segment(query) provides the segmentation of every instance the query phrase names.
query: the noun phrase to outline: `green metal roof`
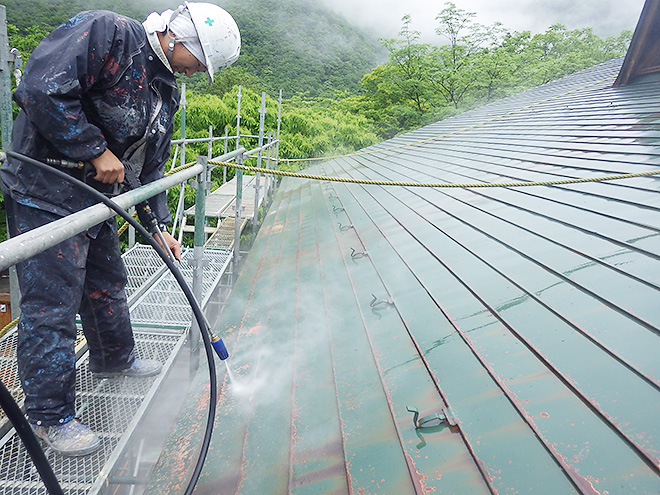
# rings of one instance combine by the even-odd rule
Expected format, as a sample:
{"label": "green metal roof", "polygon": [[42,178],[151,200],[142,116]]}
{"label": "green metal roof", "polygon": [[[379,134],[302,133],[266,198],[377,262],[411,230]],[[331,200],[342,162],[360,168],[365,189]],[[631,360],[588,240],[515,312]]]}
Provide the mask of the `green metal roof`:
{"label": "green metal roof", "polygon": [[[284,179],[236,285],[217,332],[228,342],[235,383],[224,378],[212,445],[196,494],[457,493],[567,493],[660,494],[660,305],[660,176],[606,182],[520,188],[456,189],[377,186]],[[552,180],[660,170],[660,82],[611,87],[623,60],[617,59],[521,94],[411,132],[349,156],[314,167],[315,172],[336,176],[401,181],[470,183]],[[150,493],[173,493],[187,481],[196,454],[208,397],[207,379],[201,371],[165,454],[160,459]],[[443,414],[449,422],[416,428],[409,407],[418,409],[421,417]]]}

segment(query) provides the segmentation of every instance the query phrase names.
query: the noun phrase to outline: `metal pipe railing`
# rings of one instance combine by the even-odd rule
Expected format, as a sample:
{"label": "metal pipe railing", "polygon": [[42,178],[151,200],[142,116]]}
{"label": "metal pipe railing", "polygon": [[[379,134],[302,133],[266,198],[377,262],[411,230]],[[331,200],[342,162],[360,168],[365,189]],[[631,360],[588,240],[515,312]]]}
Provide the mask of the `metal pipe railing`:
{"label": "metal pipe railing", "polygon": [[[183,144],[212,142],[219,141],[225,141],[234,140],[238,137],[234,135],[232,136],[217,136],[198,138],[185,138],[175,139],[171,140],[170,144],[174,146]],[[240,134],[240,137],[256,138],[260,137],[258,135]]]}
{"label": "metal pipe railing", "polygon": [[188,144],[193,143],[203,143],[213,141],[223,141],[227,139],[235,139],[235,136],[223,137],[225,136],[216,136],[212,137],[196,138],[191,138],[179,139],[171,140],[170,145],[179,145],[184,143]]}
{"label": "metal pipe railing", "polygon": [[235,150],[224,154],[217,157],[213,158],[214,161],[221,161],[226,162],[237,157],[237,156],[242,154],[246,154],[246,150],[242,145]]}
{"label": "metal pipe railing", "polygon": [[245,157],[249,157],[263,151],[267,150],[267,149],[272,147],[279,143],[279,140],[275,140],[271,142],[259,147],[253,149],[244,153]]}
{"label": "metal pipe railing", "polygon": [[[49,248],[106,220],[115,216],[115,212],[103,204],[97,204],[90,207],[62,218],[43,226],[24,233],[0,243],[0,272]],[[126,209],[144,201],[200,173],[202,169],[202,165],[196,165],[171,175],[122,194],[113,199],[121,208]]]}

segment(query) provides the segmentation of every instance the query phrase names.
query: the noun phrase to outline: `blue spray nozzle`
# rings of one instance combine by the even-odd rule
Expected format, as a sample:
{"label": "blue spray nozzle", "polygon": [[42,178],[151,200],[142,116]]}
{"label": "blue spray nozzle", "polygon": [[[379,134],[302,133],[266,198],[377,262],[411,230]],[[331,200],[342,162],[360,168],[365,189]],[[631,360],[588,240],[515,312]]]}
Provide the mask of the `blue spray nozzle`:
{"label": "blue spray nozzle", "polygon": [[229,356],[228,351],[222,339],[216,336],[211,340],[211,344],[214,349],[220,360],[226,360]]}

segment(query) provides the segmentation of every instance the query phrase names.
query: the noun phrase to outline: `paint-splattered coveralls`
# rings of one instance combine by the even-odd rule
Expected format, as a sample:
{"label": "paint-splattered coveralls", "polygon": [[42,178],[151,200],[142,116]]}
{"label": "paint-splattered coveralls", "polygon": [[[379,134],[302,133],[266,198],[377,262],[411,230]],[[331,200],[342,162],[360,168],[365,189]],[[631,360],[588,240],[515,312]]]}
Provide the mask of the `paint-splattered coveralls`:
{"label": "paint-splattered coveralls", "polygon": [[[108,148],[121,159],[131,144],[146,136],[146,152],[140,180],[146,183],[162,177],[164,164],[169,154],[174,114],[178,107],[179,95],[174,76],[155,55],[139,22],[104,11],[81,13],[52,32],[32,54],[13,98],[21,108],[13,129],[12,150],[40,159],[47,157],[86,161],[99,156]],[[114,221],[107,221],[20,264],[18,272],[22,297],[18,347],[18,366],[26,398],[25,402],[31,422],[47,425],[66,422],[75,415],[75,368],[74,349],[76,312],[80,314],[90,350],[90,369],[95,370],[123,369],[133,361],[133,339],[125,293],[126,273],[121,259]],[[96,203],[94,199],[65,182],[26,164],[10,159],[0,170],[11,235],[16,235]],[[160,223],[168,224],[171,220],[164,193],[149,201]]]}

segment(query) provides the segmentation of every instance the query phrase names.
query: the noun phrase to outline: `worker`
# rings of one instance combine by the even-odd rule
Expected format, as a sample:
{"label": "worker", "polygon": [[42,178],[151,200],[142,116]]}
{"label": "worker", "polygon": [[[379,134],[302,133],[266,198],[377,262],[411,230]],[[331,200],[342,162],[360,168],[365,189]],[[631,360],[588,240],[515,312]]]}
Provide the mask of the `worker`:
{"label": "worker", "polygon": [[[218,5],[190,2],[173,11],[152,14],[142,23],[105,10],[80,13],[50,33],[31,54],[23,77],[13,96],[20,109],[13,130],[11,150],[41,160],[51,158],[92,163],[93,169],[88,183],[105,194],[124,180],[124,165],[129,163],[144,184],[163,177],[180,96],[174,73],[189,75],[204,71],[211,83],[215,72],[234,63],[240,52],[240,34],[232,17]],[[36,435],[57,453],[71,456],[91,454],[102,445],[97,433],[75,416],[75,364],[76,317],[79,313],[89,350],[89,370],[99,377],[144,377],[157,375],[161,369],[159,361],[136,358],[125,289],[127,276],[121,258],[114,218],[93,227],[17,265],[21,299],[18,332],[17,359],[28,418]],[[92,195],[49,173],[15,159],[8,159],[0,171],[10,233],[12,237],[97,203]],[[181,254],[180,244],[166,231],[171,219],[165,192],[150,199],[150,205],[160,224],[164,239],[177,259]],[[70,174],[84,180],[82,171],[67,169]]]}

